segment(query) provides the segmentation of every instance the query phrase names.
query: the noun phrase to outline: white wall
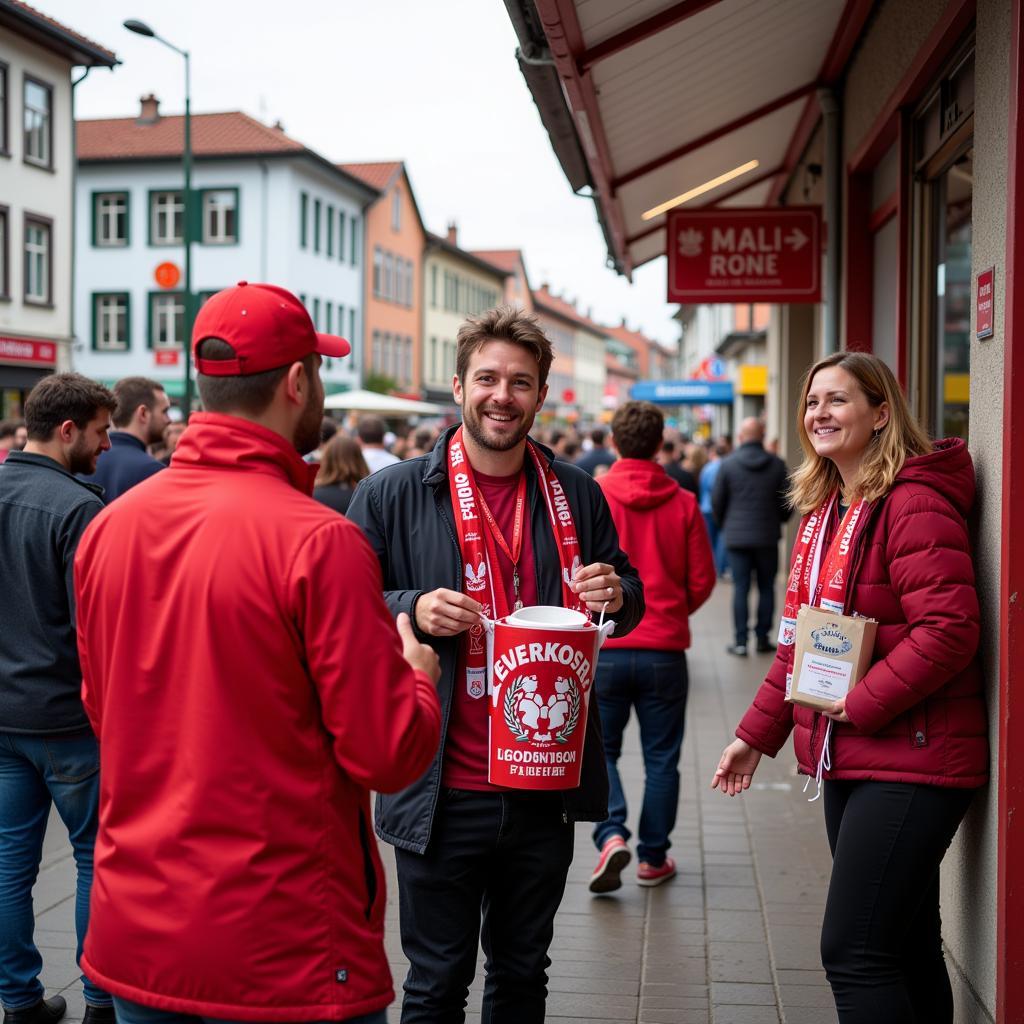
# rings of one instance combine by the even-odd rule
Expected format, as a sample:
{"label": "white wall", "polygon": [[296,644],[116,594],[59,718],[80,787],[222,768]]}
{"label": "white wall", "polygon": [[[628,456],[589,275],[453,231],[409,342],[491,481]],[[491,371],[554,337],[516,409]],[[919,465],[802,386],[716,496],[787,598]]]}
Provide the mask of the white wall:
{"label": "white wall", "polygon": [[[351,338],[354,353],[361,350],[363,257],[360,247],[354,267],[350,258],[350,235],[346,227],[345,260],[338,259],[338,210],[345,209],[347,223],[355,216],[362,245],[362,215],[358,199],[344,191],[334,176],[302,160],[276,158],[202,162],[193,166],[193,188],[238,187],[238,243],[230,245],[192,245],[192,292],[217,291],[243,280],[277,284],[306,297],[307,307],[313,314],[315,297],[320,305],[319,330],[326,330],[326,303],[332,303],[332,332],[349,336],[351,310],[355,309],[356,338]],[[73,356],[75,369],[104,381],[138,373],[165,382],[180,382],[184,366],[159,366],[148,343],[149,295],[160,290],[152,275],[159,264],[169,260],[183,269],[183,247],[149,245],[149,190],[181,188],[181,166],[175,160],[145,163],[85,165],[79,171],[77,219],[76,340]],[[94,292],[130,292],[130,351],[123,352],[96,351],[92,344]],[[93,193],[99,191],[129,191],[129,245],[121,249],[93,246]],[[335,209],[334,256],[328,259],[325,248],[326,231],[321,229],[321,252],[313,253],[311,225],[305,252],[299,246],[300,190],[308,192],[311,218],[314,198],[322,199],[322,217],[328,204]],[[358,370],[352,357],[324,362],[323,377],[327,384],[357,384]],[[338,329],[337,305],[344,306],[344,325]]]}

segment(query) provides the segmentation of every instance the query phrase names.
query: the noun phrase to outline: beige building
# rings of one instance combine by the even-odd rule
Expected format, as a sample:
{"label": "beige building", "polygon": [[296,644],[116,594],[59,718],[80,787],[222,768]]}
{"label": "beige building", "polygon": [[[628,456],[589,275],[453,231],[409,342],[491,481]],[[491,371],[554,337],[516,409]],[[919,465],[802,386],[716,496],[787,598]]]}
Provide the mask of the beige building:
{"label": "beige building", "polygon": [[27,392],[44,374],[69,368],[74,328],[73,320],[74,92],[71,69],[75,66],[113,68],[118,62],[115,54],[21,2],[2,0],[0,7],[0,265],[0,419],[20,416]]}
{"label": "beige building", "polygon": [[458,247],[456,224],[449,224],[446,238],[427,232],[423,262],[424,272],[424,304],[422,380],[425,400],[452,405],[452,380],[455,373],[457,331],[467,316],[480,313],[499,305],[503,300],[508,272],[482,257]]}
{"label": "beige building", "polygon": [[[770,3],[654,3],[627,9],[611,0],[534,0],[538,21],[520,17],[525,2],[509,0],[525,58],[550,54],[558,82],[532,81],[537,102],[570,182],[593,188],[611,262],[624,274],[668,252],[668,208],[818,206],[825,226],[821,302],[774,304],[765,342],[767,432],[780,438],[782,455],[798,462],[793,410],[801,376],[818,356],[844,348],[872,351],[888,362],[903,385],[913,409],[933,436],[964,437],[973,456],[978,486],[972,525],[983,628],[980,656],[988,690],[991,783],[978,792],[941,871],[943,931],[959,1023],[1024,1022],[1024,829],[1024,714],[1024,622],[1017,611],[1024,588],[1024,540],[1018,527],[1024,480],[1024,446],[1015,443],[1014,407],[1024,401],[1024,13],[1020,0],[777,0]],[[728,301],[769,301],[754,292]]]}

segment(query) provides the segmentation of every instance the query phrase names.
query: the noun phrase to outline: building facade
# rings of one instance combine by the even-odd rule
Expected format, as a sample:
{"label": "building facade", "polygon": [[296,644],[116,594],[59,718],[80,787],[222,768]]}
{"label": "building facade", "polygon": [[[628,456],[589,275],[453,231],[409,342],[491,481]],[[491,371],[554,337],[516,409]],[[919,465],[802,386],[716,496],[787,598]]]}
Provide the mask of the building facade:
{"label": "building facade", "polygon": [[424,276],[424,309],[422,386],[425,400],[452,407],[452,382],[456,365],[456,339],[459,328],[468,316],[479,314],[500,304],[503,300],[508,273],[480,256],[461,249],[457,243],[457,227],[450,223],[446,238],[427,232],[427,242],[423,260]]}
{"label": "building facade", "polygon": [[[319,330],[343,335],[353,342],[353,357],[325,361],[322,374],[328,392],[358,387],[363,291],[363,210],[377,193],[275,128],[269,127],[241,113],[192,115],[192,290],[197,308],[210,294],[243,280],[275,283],[299,295]],[[183,276],[184,214],[181,164],[183,117],[161,115],[155,97],[144,97],[138,118],[87,120],[78,123],[76,341],[73,357],[75,369],[108,383],[127,375],[146,375],[161,382],[173,398],[184,393],[185,296]]]}
{"label": "building facade", "polygon": [[533,312],[533,301],[531,288],[522,251],[514,248],[514,250],[474,250],[474,254],[487,262],[504,270],[506,274],[503,298],[504,303],[517,306],[529,312]]}
{"label": "building facade", "polygon": [[5,0],[0,3],[0,267],[0,419],[20,416],[27,392],[46,373],[69,368],[74,324],[73,290],[74,182],[74,93],[70,73],[74,66],[114,68],[118,58],[111,52],[21,3]]}
{"label": "building facade", "polygon": [[[1016,608],[1024,579],[1024,542],[1016,525],[1024,489],[1024,447],[1013,444],[1017,399],[1024,401],[1024,7],[1015,0],[855,0],[806,5],[787,0],[762,5],[676,4],[666,17],[621,12],[610,29],[609,4],[533,0],[542,28],[520,16],[524,4],[509,0],[526,56],[545,45],[558,74],[557,89],[536,96],[552,138],[575,137],[585,164],[583,184],[593,185],[611,262],[623,273],[665,255],[672,244],[663,211],[692,201],[677,185],[692,182],[694,206],[752,207],[817,206],[827,229],[821,269],[821,301],[774,305],[766,336],[766,420],[791,465],[800,461],[794,414],[802,376],[819,356],[841,350],[870,350],[890,364],[923,426],[934,436],[964,437],[974,460],[978,499],[971,521],[983,631],[979,654],[988,689],[991,783],[979,791],[941,870],[943,931],[959,1021],[1011,1024],[1024,1020],[1024,931],[1014,924],[1024,918],[1024,833],[1016,822],[1024,812],[1024,624]],[[575,182],[580,168],[566,157],[562,166]],[[634,130],[640,116],[650,129]]]}
{"label": "building facade", "polygon": [[396,392],[410,398],[422,398],[423,338],[423,258],[426,242],[426,235],[405,166],[400,162],[342,164],[338,167],[377,190],[377,197],[366,211],[364,253],[366,272],[364,291],[365,328],[364,339],[364,378],[383,386],[385,381]]}

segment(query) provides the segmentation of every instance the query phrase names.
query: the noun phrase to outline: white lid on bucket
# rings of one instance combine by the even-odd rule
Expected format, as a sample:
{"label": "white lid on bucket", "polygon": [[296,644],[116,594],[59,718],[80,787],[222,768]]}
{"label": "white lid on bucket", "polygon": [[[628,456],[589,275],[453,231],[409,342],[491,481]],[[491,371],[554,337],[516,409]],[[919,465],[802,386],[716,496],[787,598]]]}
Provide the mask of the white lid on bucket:
{"label": "white lid on bucket", "polygon": [[586,627],[590,624],[586,615],[578,611],[557,606],[533,606],[520,609],[512,613],[506,620],[509,625],[562,629],[581,629]]}

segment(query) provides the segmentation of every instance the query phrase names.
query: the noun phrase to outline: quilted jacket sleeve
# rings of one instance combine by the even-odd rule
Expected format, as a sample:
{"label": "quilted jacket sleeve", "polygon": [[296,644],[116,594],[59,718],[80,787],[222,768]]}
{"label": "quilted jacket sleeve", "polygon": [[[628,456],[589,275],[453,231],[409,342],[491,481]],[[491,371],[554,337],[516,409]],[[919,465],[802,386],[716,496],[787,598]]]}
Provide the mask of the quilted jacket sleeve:
{"label": "quilted jacket sleeve", "polygon": [[969,665],[977,650],[980,633],[979,607],[966,524],[960,515],[936,492],[915,488],[893,512],[884,542],[890,580],[901,607],[909,631],[883,660],[876,662],[847,698],[845,710],[857,730],[871,735],[924,698],[938,690]]}
{"label": "quilted jacket sleeve", "polygon": [[[785,702],[786,679],[792,668],[794,647],[779,644],[776,656],[750,707],[744,715],[736,731],[737,736],[763,753],[774,757],[785,743],[793,727],[794,705]],[[795,549],[791,556],[790,574],[795,556]]]}

